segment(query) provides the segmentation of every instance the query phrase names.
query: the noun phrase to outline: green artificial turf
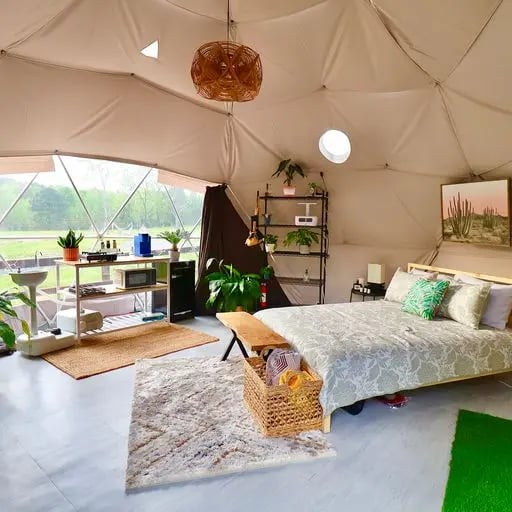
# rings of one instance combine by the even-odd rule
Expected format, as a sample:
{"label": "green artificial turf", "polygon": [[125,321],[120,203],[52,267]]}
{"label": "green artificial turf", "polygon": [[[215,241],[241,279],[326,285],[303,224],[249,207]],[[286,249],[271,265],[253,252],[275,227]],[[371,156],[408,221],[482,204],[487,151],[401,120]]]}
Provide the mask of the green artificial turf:
{"label": "green artificial turf", "polygon": [[461,410],[458,417],[455,436],[452,447],[452,456],[442,512],[512,512],[512,421],[466,410]]}

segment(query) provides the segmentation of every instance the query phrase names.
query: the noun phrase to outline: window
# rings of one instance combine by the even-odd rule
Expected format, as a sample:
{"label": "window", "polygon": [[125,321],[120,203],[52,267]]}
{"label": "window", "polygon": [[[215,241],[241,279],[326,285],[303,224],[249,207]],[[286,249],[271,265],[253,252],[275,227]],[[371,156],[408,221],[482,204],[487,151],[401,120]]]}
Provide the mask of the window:
{"label": "window", "polygon": [[[133,238],[141,229],[152,234],[154,250],[167,250],[168,244],[157,236],[163,230],[183,229],[187,234],[181,245],[182,259],[196,259],[198,255],[203,194],[159,182],[157,170],[142,166],[95,159],[71,157],[54,157],[55,172],[0,174],[0,284],[0,290],[14,286],[7,273],[10,268],[34,266],[37,258],[39,265],[49,268],[49,275],[42,287],[50,290],[55,287],[56,282],[53,259],[62,255],[55,239],[71,228],[83,233],[85,237],[80,250],[98,250],[101,240],[116,240],[122,250],[131,251]],[[101,282],[101,272],[97,269],[91,269],[92,274],[86,278]],[[63,284],[72,280],[72,273],[63,275]]]}

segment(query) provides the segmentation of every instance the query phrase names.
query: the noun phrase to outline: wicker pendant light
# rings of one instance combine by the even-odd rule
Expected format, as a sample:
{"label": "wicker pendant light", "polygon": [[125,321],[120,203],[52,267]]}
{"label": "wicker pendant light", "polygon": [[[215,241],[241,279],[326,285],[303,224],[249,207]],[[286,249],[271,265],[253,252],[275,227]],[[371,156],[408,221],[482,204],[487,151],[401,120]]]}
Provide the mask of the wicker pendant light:
{"label": "wicker pendant light", "polygon": [[259,54],[247,46],[231,41],[229,36],[230,14],[230,7],[228,2],[227,35],[227,40],[210,42],[202,45],[195,53],[191,68],[191,77],[198,93],[205,98],[218,101],[232,101],[243,102],[253,100],[259,93],[262,81],[262,67]]}

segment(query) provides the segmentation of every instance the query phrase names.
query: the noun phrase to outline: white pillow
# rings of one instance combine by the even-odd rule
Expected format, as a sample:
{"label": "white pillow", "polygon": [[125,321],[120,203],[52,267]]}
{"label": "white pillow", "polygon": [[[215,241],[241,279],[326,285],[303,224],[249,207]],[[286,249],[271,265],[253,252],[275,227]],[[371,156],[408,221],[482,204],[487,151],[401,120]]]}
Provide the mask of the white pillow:
{"label": "white pillow", "polygon": [[491,283],[486,283],[472,284],[454,280],[449,282],[449,285],[446,291],[438,311],[438,315],[453,319],[457,322],[470,327],[474,329],[478,329],[489,298]]}
{"label": "white pillow", "polygon": [[[502,330],[506,328],[512,308],[512,285],[508,285],[492,283],[489,296],[488,302],[480,321],[482,324]],[[479,284],[487,282],[485,281],[462,274],[457,274],[455,277],[456,280],[470,284]]]}
{"label": "white pillow", "polygon": [[438,272],[431,272],[423,270],[413,268],[409,273],[411,274],[420,276],[425,279],[432,280],[436,280],[438,276]]}
{"label": "white pillow", "polygon": [[423,274],[421,275],[416,275],[411,273],[403,272],[400,267],[396,271],[387,288],[384,300],[402,303],[412,286],[420,279],[433,280],[432,278]]}

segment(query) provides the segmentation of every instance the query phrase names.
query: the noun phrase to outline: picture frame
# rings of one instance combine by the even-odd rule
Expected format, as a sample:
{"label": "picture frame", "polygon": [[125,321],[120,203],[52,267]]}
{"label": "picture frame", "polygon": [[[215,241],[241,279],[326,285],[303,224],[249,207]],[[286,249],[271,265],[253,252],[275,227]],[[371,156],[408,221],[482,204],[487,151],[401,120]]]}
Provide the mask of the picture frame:
{"label": "picture frame", "polygon": [[443,241],[466,243],[498,247],[511,247],[510,186],[509,178],[504,179],[441,185],[441,203],[442,237]]}

